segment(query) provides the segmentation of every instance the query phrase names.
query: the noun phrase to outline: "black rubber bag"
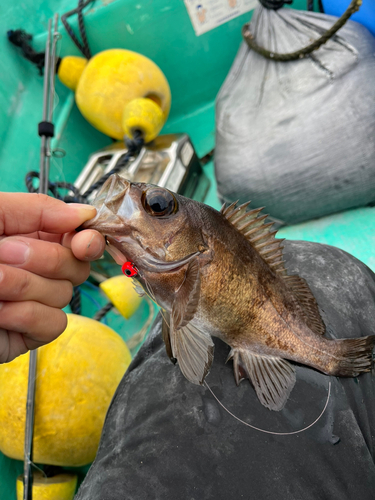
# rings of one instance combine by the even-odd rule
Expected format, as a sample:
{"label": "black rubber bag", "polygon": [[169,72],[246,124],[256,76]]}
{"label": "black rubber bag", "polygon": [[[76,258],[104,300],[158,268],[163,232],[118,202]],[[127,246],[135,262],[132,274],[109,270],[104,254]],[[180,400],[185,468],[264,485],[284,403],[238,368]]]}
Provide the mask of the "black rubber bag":
{"label": "black rubber bag", "polygon": [[[268,214],[285,223],[290,224],[355,207],[364,206],[375,200],[375,39],[365,27],[349,20],[325,45],[304,59],[287,62],[276,62],[265,58],[252,50],[243,42],[232,67],[217,97],[216,106],[216,137],[215,168],[219,194],[227,202],[252,200],[254,206],[265,206]],[[279,53],[289,53],[307,46],[335,23],[338,18],[328,15],[282,8],[275,11],[258,6],[249,27],[258,45]]]}
{"label": "black rubber bag", "polygon": [[[161,336],[159,319],[155,324],[146,342],[130,366],[118,388],[108,412],[97,456],[77,495],[75,500],[230,500],[235,499],[274,500],[373,500],[375,491],[375,384],[372,374],[368,373],[354,379],[328,377],[310,368],[297,365],[297,382],[285,407],[281,412],[271,412],[261,405],[250,383],[244,380],[237,388],[234,380],[231,362],[224,364],[230,348],[216,338],[214,363],[206,380],[216,396],[233,414],[252,425],[276,432],[292,432],[308,426],[318,418],[326,404],[330,381],[331,392],[326,410],[318,421],[306,431],[291,435],[275,435],[262,433],[245,426],[224,410],[206,387],[193,385],[184,378],[178,366],[172,364],[166,354]],[[319,304],[329,338],[347,338],[374,334],[375,301],[375,276],[366,266],[339,249],[307,242],[286,242],[285,255],[289,272],[299,274],[307,280]]]}

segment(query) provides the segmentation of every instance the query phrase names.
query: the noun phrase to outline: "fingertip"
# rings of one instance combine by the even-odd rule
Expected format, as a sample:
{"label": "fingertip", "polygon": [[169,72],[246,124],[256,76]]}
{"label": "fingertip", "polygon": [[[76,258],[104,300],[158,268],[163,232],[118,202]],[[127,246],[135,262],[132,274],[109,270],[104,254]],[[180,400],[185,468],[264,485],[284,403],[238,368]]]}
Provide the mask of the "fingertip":
{"label": "fingertip", "polygon": [[105,248],[105,242],[104,238],[101,234],[94,230],[85,230],[81,232],[76,234],[75,234],[70,243],[71,249],[76,258],[80,260],[88,261],[92,261],[98,259],[103,255]]}
{"label": "fingertip", "polygon": [[75,203],[70,203],[68,206],[72,208],[77,212],[80,219],[82,223],[95,217],[95,216],[97,212],[96,208],[90,205]]}

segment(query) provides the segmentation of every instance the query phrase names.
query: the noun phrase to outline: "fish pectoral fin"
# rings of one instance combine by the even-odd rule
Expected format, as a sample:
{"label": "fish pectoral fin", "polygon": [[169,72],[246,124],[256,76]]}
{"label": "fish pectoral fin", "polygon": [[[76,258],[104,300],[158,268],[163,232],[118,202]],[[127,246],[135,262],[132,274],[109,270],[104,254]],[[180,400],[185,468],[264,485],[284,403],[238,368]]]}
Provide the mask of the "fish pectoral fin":
{"label": "fish pectoral fin", "polygon": [[163,310],[162,313],[162,337],[165,344],[167,354],[171,361],[175,364],[177,360],[176,359],[173,355],[172,350],[170,336],[170,315],[167,311]]}
{"label": "fish pectoral fin", "polygon": [[271,356],[263,356],[241,349],[233,349],[232,355],[234,366],[234,370],[236,381],[240,380],[244,371],[252,383],[260,402],[267,408],[275,411],[279,411],[283,408],[296,381],[295,371],[292,365],[284,359]]}
{"label": "fish pectoral fin", "polygon": [[214,345],[210,335],[203,332],[191,324],[191,322],[197,310],[200,296],[200,279],[199,264],[197,259],[190,261],[185,274],[184,280],[177,293],[173,303],[170,321],[170,337],[172,356],[177,359],[178,363],[183,374],[190,382],[197,384],[202,384],[204,379],[208,372],[212,363],[213,357]]}
{"label": "fish pectoral fin", "polygon": [[199,264],[197,258],[189,263],[185,275],[183,282],[176,294],[173,304],[171,313],[174,329],[178,329],[186,325],[193,318],[198,306],[200,295],[200,279]]}
{"label": "fish pectoral fin", "polygon": [[178,329],[173,328],[173,319],[170,332],[172,353],[177,360],[183,375],[191,382],[198,385],[202,384],[205,377],[208,373],[213,360],[214,346],[210,335],[203,332],[195,327],[190,323],[185,326]]}

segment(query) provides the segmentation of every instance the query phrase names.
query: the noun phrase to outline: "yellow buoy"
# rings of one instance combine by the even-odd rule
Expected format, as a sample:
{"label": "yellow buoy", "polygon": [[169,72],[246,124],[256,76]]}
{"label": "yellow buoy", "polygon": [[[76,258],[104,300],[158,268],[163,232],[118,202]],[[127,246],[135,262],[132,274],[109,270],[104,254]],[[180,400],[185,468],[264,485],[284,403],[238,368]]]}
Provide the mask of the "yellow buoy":
{"label": "yellow buoy", "polygon": [[133,138],[136,131],[140,131],[146,144],[154,139],[155,139],[161,130],[164,124],[164,117],[161,108],[152,99],[146,98],[138,98],[131,101],[126,105],[125,105],[122,118],[122,125],[124,133],[127,137]]}
{"label": "yellow buoy", "polygon": [[133,121],[132,129],[147,130],[147,142],[155,138],[168,117],[171,104],[171,95],[168,83],[164,75],[158,66],[148,58],[133,51],[122,49],[111,49],[100,52],[93,57],[84,65],[85,60],[79,61],[70,57],[62,60],[58,74],[64,84],[76,89],[76,103],[82,114],[94,127],[110,137],[121,140],[124,136],[123,123],[123,115],[126,106],[135,99],[144,98],[152,101],[154,106],[148,106],[147,113],[142,110],[139,118],[139,122]]}
{"label": "yellow buoy", "polygon": [[123,275],[119,275],[102,282],[99,286],[122,315],[127,319],[128,319],[134,314],[141,304],[142,300],[136,291],[135,292],[133,280]]}
{"label": "yellow buoy", "polygon": [[[33,500],[72,500],[74,496],[77,484],[77,475],[64,473],[48,478],[44,477],[41,472],[38,471],[33,473],[32,496]],[[24,496],[23,476],[21,474],[17,479],[17,485],[16,489],[17,493],[17,500],[23,500]]]}
{"label": "yellow buoy", "polygon": [[82,57],[74,56],[65,56],[61,61],[58,68],[58,76],[61,82],[65,85],[71,90],[75,91],[78,84],[80,78],[84,69],[87,64],[88,60]]}
{"label": "yellow buoy", "polygon": [[[96,453],[105,416],[112,397],[131,360],[130,352],[121,337],[110,328],[96,321],[85,317],[69,314],[67,327],[63,334],[53,342],[38,349],[38,359],[35,401],[35,416],[33,450],[33,462],[65,466],[80,466],[92,462]],[[0,449],[5,455],[18,460],[23,460],[26,404],[29,354],[25,354],[6,364],[0,365]]]}

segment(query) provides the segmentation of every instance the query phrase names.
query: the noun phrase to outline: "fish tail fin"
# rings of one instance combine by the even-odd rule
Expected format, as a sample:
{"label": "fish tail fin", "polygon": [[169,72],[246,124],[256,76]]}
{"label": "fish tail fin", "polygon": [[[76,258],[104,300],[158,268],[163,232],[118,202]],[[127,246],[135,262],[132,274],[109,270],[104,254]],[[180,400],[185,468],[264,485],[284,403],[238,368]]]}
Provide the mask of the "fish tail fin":
{"label": "fish tail fin", "polygon": [[373,365],[373,351],[375,343],[375,335],[353,339],[342,339],[333,341],[340,350],[340,354],[335,367],[329,374],[350,377],[355,377],[364,372],[371,372]]}

